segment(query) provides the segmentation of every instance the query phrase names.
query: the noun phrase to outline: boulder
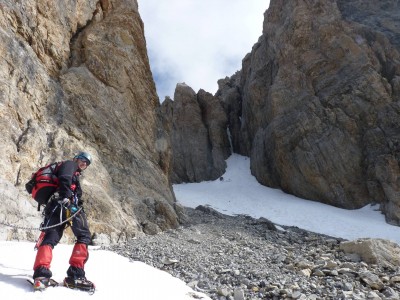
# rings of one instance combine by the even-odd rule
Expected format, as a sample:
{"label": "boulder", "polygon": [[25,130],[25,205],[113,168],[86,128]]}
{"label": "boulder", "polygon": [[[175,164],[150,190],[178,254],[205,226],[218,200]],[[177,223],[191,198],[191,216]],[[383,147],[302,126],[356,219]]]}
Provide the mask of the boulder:
{"label": "boulder", "polygon": [[363,261],[369,264],[374,264],[385,267],[388,267],[392,269],[397,269],[400,265],[400,246],[396,243],[392,242],[388,240],[380,239],[359,239],[354,241],[345,241],[340,243],[340,250],[341,250],[348,254],[356,254],[360,256]]}

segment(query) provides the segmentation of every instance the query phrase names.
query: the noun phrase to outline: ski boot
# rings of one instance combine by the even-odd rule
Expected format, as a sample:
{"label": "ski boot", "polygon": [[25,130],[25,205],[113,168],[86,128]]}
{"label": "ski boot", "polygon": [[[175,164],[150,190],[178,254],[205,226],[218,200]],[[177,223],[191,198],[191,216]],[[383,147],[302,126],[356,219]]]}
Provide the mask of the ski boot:
{"label": "ski boot", "polygon": [[67,288],[82,290],[82,291],[86,291],[90,294],[93,294],[95,291],[95,284],[90,281],[86,279],[86,277],[77,278],[69,277],[65,277],[64,282],[64,286],[69,287]]}

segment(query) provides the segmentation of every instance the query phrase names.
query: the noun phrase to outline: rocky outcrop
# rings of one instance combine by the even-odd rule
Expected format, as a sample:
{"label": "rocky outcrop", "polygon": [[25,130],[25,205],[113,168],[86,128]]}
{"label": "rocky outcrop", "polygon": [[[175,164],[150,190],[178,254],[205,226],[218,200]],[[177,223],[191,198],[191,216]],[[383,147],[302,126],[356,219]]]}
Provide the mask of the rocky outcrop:
{"label": "rocky outcrop", "polygon": [[[51,161],[69,159],[82,148],[94,156],[94,163],[85,171],[83,183],[87,210],[94,234],[105,234],[113,241],[143,232],[152,233],[178,226],[179,214],[167,175],[169,171],[168,156],[169,147],[164,134],[157,129],[156,110],[159,104],[148,60],[142,22],[138,13],[137,0],[97,0],[50,2],[45,0],[5,1],[0,3],[0,116],[0,152],[2,193],[0,219],[7,219],[13,224],[39,226],[39,213],[35,214],[35,204],[23,190],[23,184],[38,167]],[[29,238],[29,233],[0,228],[3,238]]]}
{"label": "rocky outcrop", "polygon": [[171,179],[173,183],[190,182],[197,182],[216,179],[224,173],[226,166],[225,160],[230,154],[230,150],[228,136],[226,130],[227,119],[223,109],[217,98],[202,90],[200,90],[197,95],[192,88],[183,83],[177,85],[174,96],[174,101],[167,97],[163,103],[161,109],[165,131],[169,133],[172,151],[172,166]]}
{"label": "rocky outcrop", "polygon": [[359,239],[354,241],[347,241],[341,242],[340,247],[341,250],[348,254],[354,254],[358,255],[361,259],[367,263],[371,264],[375,264],[383,267],[395,269],[395,268],[400,267],[400,249],[399,245],[395,243],[388,240],[380,239]]}
{"label": "rocky outcrop", "polygon": [[243,149],[244,145],[243,144],[244,139],[241,137],[242,109],[242,96],[240,88],[240,80],[241,72],[238,72],[230,78],[220,79],[218,82],[218,90],[216,94],[221,104],[224,109],[228,121],[227,126],[227,130],[229,134],[232,151],[235,153],[246,155],[246,153]]}
{"label": "rocky outcrop", "polygon": [[251,170],[261,184],[278,188],[300,197],[350,209],[358,208],[373,202],[379,202],[388,222],[400,225],[400,89],[400,29],[397,25],[400,17],[400,7],[398,1],[328,1],[324,0],[308,1],[294,1],[272,0],[266,12],[262,35],[249,54],[243,59],[242,70],[232,77],[220,81],[217,95],[224,104],[228,117],[234,151],[251,157]]}

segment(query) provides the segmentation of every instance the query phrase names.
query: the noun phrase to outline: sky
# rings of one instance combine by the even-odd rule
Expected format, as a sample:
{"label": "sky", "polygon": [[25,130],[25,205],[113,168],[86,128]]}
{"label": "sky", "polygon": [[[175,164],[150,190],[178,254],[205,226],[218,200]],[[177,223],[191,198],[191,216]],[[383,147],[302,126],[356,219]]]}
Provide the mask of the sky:
{"label": "sky", "polygon": [[[400,227],[387,224],[382,214],[378,211],[378,207],[369,205],[357,210],[346,210],[303,199],[284,193],[280,190],[266,187],[259,184],[250,172],[250,158],[234,154],[227,161],[227,169],[221,180],[174,185],[173,188],[178,202],[185,206],[194,208],[200,205],[207,205],[227,215],[245,214],[255,218],[264,217],[276,224],[279,230],[285,230],[278,225],[294,226],[311,231],[349,240],[361,238],[384,238],[400,244]],[[183,282],[167,273],[138,261],[132,261],[117,254],[90,246],[90,257],[85,269],[88,279],[96,283],[96,293],[91,296],[84,292],[76,291],[62,287],[50,288],[44,292],[32,293],[32,287],[26,280],[32,273],[31,269],[36,253],[33,249],[34,244],[30,242],[0,241],[0,289],[3,299],[24,300],[28,299],[65,300],[76,299],[107,300],[111,299],[170,300],[191,300],[195,299],[210,300],[206,295],[194,291]],[[59,244],[54,250],[52,269],[55,281],[63,280],[73,245]]]}
{"label": "sky", "polygon": [[166,95],[173,98],[176,84],[184,82],[196,91],[203,89],[213,94],[218,90],[217,81],[222,78],[229,77],[241,68],[242,59],[251,51],[252,47],[258,40],[262,33],[263,15],[269,5],[269,0],[171,0],[167,1],[151,0],[139,0],[139,12],[144,23],[145,35],[150,64],[160,101],[164,101]]}

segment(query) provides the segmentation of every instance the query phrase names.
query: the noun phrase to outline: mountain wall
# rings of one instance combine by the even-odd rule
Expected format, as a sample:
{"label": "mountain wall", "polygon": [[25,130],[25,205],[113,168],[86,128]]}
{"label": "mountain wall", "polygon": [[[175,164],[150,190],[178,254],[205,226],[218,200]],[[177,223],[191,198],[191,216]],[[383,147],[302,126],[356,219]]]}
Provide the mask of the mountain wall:
{"label": "mountain wall", "polygon": [[227,125],[227,119],[223,109],[218,99],[211,94],[201,90],[196,94],[192,88],[185,84],[177,84],[174,95],[174,101],[167,97],[160,107],[161,114],[163,121],[164,131],[168,133],[171,147],[172,158],[170,178],[173,183],[192,182],[200,182],[206,180],[213,180],[219,177],[224,173],[226,166],[225,160],[229,157],[231,151],[228,138],[226,131]]}
{"label": "mountain wall", "polygon": [[[400,2],[393,0],[378,1],[338,0],[302,0],[294,1],[272,0],[265,16],[262,35],[242,62],[242,69],[231,77],[219,80],[219,89],[215,96],[220,102],[217,109],[222,106],[226,114],[228,135],[234,152],[251,157],[251,173],[264,185],[281,189],[290,194],[344,208],[355,209],[370,203],[379,203],[388,222],[400,225],[400,219]],[[173,153],[174,160],[180,158]]]}
{"label": "mountain wall", "polygon": [[235,100],[222,92],[221,101],[228,103],[237,101],[241,103],[240,130],[233,135],[239,137],[235,151],[251,156],[251,170],[261,184],[278,188],[300,197],[350,209],[359,208],[369,203],[380,203],[388,221],[400,225],[400,122],[400,27],[400,3],[396,1],[287,1],[274,0],[266,12],[262,35],[249,54],[244,58],[239,83],[235,88],[241,96]]}
{"label": "mountain wall", "polygon": [[[24,189],[24,184],[38,167],[50,162],[71,159],[80,149],[93,154],[94,162],[84,173],[83,182],[85,206],[94,236],[115,241],[144,232],[153,233],[178,226],[181,211],[176,204],[168,177],[169,171],[170,150],[164,133],[159,128],[156,112],[159,103],[149,65],[143,29],[136,0],[63,0],[59,1],[37,0],[16,1],[5,0],[0,3],[0,162],[2,171],[0,177],[1,204],[0,220],[21,226],[36,227],[40,224],[40,214],[36,212],[36,206]],[[25,238],[34,239],[38,232],[0,227],[1,239]]]}

